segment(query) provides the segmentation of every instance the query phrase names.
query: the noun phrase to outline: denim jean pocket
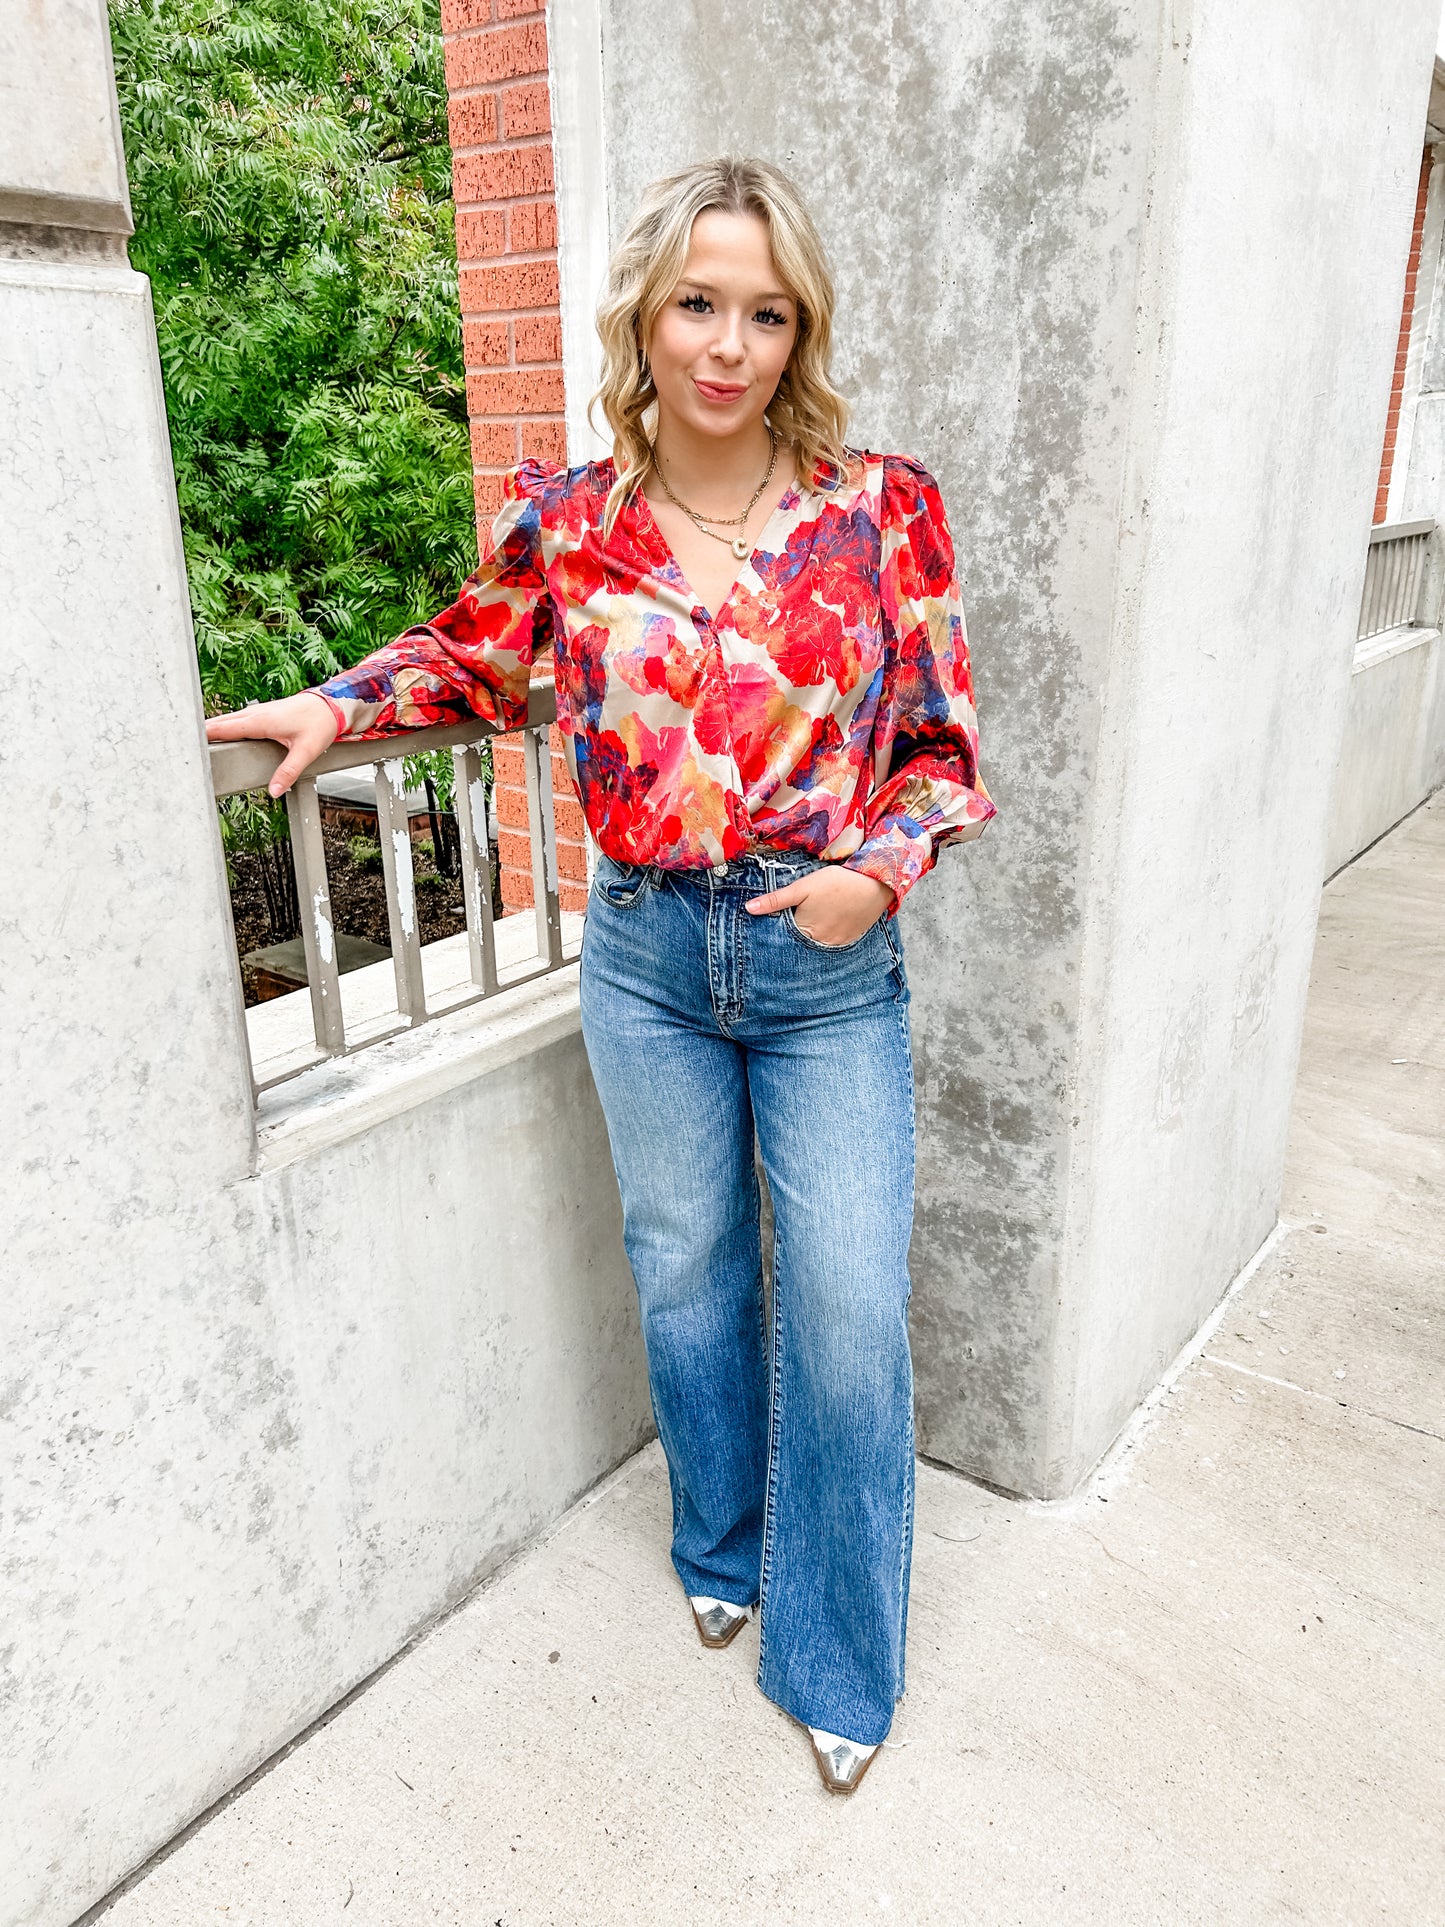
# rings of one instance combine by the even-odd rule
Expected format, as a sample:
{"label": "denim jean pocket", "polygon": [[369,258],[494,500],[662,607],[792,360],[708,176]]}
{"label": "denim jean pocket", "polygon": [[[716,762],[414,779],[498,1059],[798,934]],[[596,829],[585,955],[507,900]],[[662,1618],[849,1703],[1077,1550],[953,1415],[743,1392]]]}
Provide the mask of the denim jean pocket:
{"label": "denim jean pocket", "polygon": [[599,854],[590,893],[613,908],[630,908],[644,895],[654,877],[650,866],[623,863]]}
{"label": "denim jean pocket", "polygon": [[790,905],[780,913],[783,926],[798,943],[811,950],[834,955],[843,955],[856,952],[879,934],[880,919],[871,924],[858,938],[841,945],[824,943],[810,935],[797,924],[793,909]]}

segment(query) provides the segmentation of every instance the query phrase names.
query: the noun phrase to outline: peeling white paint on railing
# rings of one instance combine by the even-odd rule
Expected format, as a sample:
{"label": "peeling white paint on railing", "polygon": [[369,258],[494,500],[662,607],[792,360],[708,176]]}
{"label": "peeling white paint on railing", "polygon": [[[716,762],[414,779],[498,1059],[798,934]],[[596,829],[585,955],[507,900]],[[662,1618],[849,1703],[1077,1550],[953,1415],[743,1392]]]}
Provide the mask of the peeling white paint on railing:
{"label": "peeling white paint on railing", "polygon": [[554,804],[552,784],[552,760],[546,731],[529,730],[524,737],[524,756],[529,818],[534,830],[532,842],[532,876],[539,951],[555,965],[561,960],[562,948],[556,854]]}
{"label": "peeling white paint on railing", "polygon": [[489,835],[488,814],[488,801],[485,783],[479,777],[466,786],[470,810],[473,836],[479,847],[486,847]]}
{"label": "peeling white paint on railing", "polygon": [[403,931],[409,936],[415,932],[415,895],[410,834],[407,828],[398,828],[392,831],[392,839],[396,869],[398,904]]}
{"label": "peeling white paint on railing", "polygon": [[[328,912],[328,897],[324,886],[317,888],[312,900],[313,919],[318,949],[324,962],[330,965],[334,956],[334,927]],[[328,986],[324,982],[321,986],[322,994],[326,994]]]}
{"label": "peeling white paint on railing", "polygon": [[[417,912],[416,878],[405,801],[405,761],[373,742],[336,743],[298,782],[287,803],[299,897],[312,911],[306,939],[308,973],[314,976],[312,1008],[316,1053],[289,1056],[281,1066],[252,1066],[258,1092],[326,1060],[384,1040],[444,1012],[428,1011]],[[577,953],[562,942],[547,731],[556,716],[553,685],[538,683],[530,691],[528,723],[524,726],[537,926],[537,956],[499,982],[492,912],[492,874],[486,786],[481,771],[480,746],[499,730],[480,721],[407,734],[408,755],[451,749],[456,765],[456,813],[473,995],[447,996],[446,1013],[560,968]],[[372,766],[396,983],[396,1022],[368,1020],[361,1035],[347,1035],[314,778],[333,770]],[[279,744],[254,741],[209,746],[213,791],[217,799],[265,787],[283,756]]]}

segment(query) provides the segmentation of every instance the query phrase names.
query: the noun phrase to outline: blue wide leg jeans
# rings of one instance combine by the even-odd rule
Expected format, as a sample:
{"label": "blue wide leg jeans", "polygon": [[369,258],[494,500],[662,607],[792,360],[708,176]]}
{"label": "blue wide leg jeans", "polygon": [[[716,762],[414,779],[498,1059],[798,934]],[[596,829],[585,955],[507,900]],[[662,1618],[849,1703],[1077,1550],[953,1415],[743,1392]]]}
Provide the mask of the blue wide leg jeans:
{"label": "blue wide leg jeans", "polygon": [[[817,868],[815,859],[784,854],[736,859],[717,871],[679,873],[600,860],[590,899],[580,975],[585,1043],[604,1110],[623,1203],[625,1244],[638,1288],[654,1409],[671,1479],[674,1565],[687,1592],[760,1607],[760,1689],[798,1720],[868,1744],[884,1739],[903,1688],[914,1470],[907,1258],[913,1206],[914,1116],[906,985],[895,925],[879,921],[854,945],[822,947],[800,931],[790,912],[753,918],[744,901]],[[764,1291],[754,1133],[771,1193],[775,1227],[771,1292]]]}

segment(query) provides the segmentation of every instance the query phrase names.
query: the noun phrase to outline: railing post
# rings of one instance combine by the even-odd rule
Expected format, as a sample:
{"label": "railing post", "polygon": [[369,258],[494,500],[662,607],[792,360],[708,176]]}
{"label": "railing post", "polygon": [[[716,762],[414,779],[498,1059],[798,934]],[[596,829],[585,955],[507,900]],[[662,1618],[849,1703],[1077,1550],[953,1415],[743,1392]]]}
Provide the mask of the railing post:
{"label": "railing post", "polygon": [[531,840],[533,887],[539,952],[553,968],[562,961],[562,943],[557,875],[557,859],[550,748],[547,725],[529,727],[524,734],[525,763]]}
{"label": "railing post", "polygon": [[343,1053],[345,1043],[335,939],[315,778],[306,774],[296,781],[286,798],[305,959],[316,1043],[328,1056]]}
{"label": "railing post", "polygon": [[455,771],[454,806],[459,835],[463,888],[472,981],[488,995],[498,988],[494,931],[487,799],[479,749],[473,745],[452,749]]}
{"label": "railing post", "polygon": [[403,759],[393,758],[375,766],[374,779],[379,840],[381,847],[398,1011],[412,1026],[424,1020],[426,1009],[410,830],[405,807],[405,769]]}

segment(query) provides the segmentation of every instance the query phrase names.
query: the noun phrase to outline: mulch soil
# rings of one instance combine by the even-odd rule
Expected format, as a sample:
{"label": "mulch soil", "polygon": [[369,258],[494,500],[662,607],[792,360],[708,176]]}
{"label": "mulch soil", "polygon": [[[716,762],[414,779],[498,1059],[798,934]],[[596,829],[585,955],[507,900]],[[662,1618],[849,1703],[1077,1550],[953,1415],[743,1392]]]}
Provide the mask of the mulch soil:
{"label": "mulch soil", "polygon": [[[352,859],[351,845],[358,832],[325,822],[322,827],[334,924],[339,933],[362,938],[389,950],[390,940],[383,874],[378,856],[372,868]],[[419,839],[413,836],[413,864],[422,944],[458,934],[465,929],[460,878],[443,878]],[[230,857],[232,906],[239,957],[273,943],[257,858],[238,853]],[[249,980],[245,986],[247,1004],[259,1001]]]}

